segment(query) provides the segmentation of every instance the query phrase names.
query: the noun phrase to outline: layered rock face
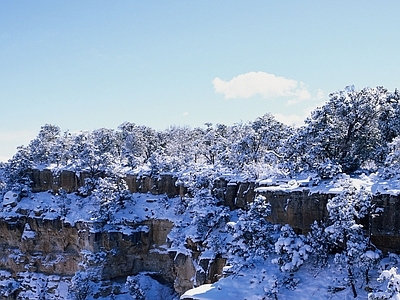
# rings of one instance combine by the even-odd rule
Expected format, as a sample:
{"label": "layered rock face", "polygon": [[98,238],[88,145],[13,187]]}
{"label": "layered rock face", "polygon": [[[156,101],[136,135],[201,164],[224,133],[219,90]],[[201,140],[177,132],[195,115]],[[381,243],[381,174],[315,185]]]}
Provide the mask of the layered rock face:
{"label": "layered rock face", "polygon": [[[288,224],[298,233],[307,234],[314,221],[328,221],[328,213],[325,205],[335,194],[310,193],[310,190],[306,189],[288,192],[276,190],[255,193],[257,186],[255,182],[228,180],[220,177],[213,185],[213,194],[232,210],[239,208],[246,208],[253,200],[256,194],[262,194],[271,205],[272,213],[267,220],[275,224]],[[383,208],[383,212],[369,220],[364,221],[366,229],[371,230],[371,238],[375,245],[385,252],[400,252],[400,197],[387,194],[381,194],[373,196],[373,202],[376,207]],[[62,171],[59,176],[54,176],[50,170],[33,170],[31,175],[33,191],[43,191],[52,190],[57,191],[60,187],[69,192],[77,191],[83,184],[88,175],[83,173],[78,176],[70,171]],[[155,178],[131,175],[125,178],[128,188],[132,192],[159,194],[165,194],[171,197],[177,195],[184,196],[187,192],[184,187],[176,185],[176,179],[166,173]]]}
{"label": "layered rock face", "polygon": [[[45,169],[41,171],[36,169],[30,171],[31,186],[32,192],[40,192],[49,191],[57,192],[61,188],[68,193],[77,192],[85,183],[85,179],[92,176],[88,173],[82,172],[78,174],[74,172],[66,170],[61,171],[60,173],[56,175],[50,170]],[[165,194],[169,197],[173,197],[179,195],[183,196],[188,191],[182,186],[176,185],[176,178],[168,174],[162,174],[157,177],[127,175],[125,179],[128,189],[131,193],[151,193],[156,195]],[[102,174],[97,174],[96,177],[102,177]]]}
{"label": "layered rock face", "polygon": [[328,220],[328,212],[326,208],[329,199],[335,196],[331,194],[310,194],[308,190],[301,191],[296,191],[289,193],[281,191],[275,191],[263,192],[262,195],[266,197],[271,206],[271,215],[266,219],[273,224],[281,224],[283,225],[288,224],[299,234],[306,234],[309,232],[314,221],[324,221]]}
{"label": "layered rock face", "polygon": [[[224,205],[229,206],[232,210],[238,208],[245,208],[251,203],[256,195],[261,193],[271,205],[271,215],[267,217],[268,221],[274,224],[289,225],[299,234],[306,234],[310,232],[311,226],[315,221],[320,221],[327,222],[329,217],[326,206],[329,200],[337,195],[335,194],[313,193],[307,188],[288,192],[279,190],[263,191],[255,191],[258,186],[253,182],[232,182],[222,178],[215,181],[213,190],[215,196],[223,201]],[[371,235],[371,241],[382,251],[387,252],[400,253],[400,196],[385,194],[373,195],[372,204],[377,208],[383,208],[382,213],[371,215],[369,219],[361,220],[364,227]]]}
{"label": "layered rock face", "polygon": [[[329,200],[335,196],[335,194],[312,194],[308,189],[300,191],[287,192],[281,191],[274,191],[262,192],[262,194],[271,205],[271,215],[267,218],[271,223],[278,224],[289,224],[298,234],[307,234],[310,230],[312,224],[316,221],[322,221],[327,222],[329,216],[326,207]],[[400,197],[387,194],[382,194],[373,196],[372,203],[376,208],[382,208],[382,212],[378,214],[373,214],[362,220],[360,220],[366,230],[370,232],[372,243],[384,252],[400,253]]]}
{"label": "layered rock face", "polygon": [[59,220],[49,220],[26,218],[22,217],[14,220],[10,220],[0,219],[0,269],[10,270],[15,274],[19,272],[29,271],[34,272],[36,271],[51,274],[63,274],[71,277],[78,269],[78,263],[80,260],[80,249],[85,248],[85,240],[79,238],[80,232],[79,225],[76,227],[66,226]]}
{"label": "layered rock face", "polygon": [[383,209],[383,213],[372,215],[366,223],[371,225],[371,242],[384,252],[400,253],[400,197],[387,194],[374,195],[373,202],[376,207]]}
{"label": "layered rock face", "polygon": [[[169,250],[167,244],[167,236],[174,224],[169,221],[152,219],[139,223],[131,224],[132,231],[127,234],[109,228],[105,231],[101,224],[77,223],[73,226],[64,223],[60,220],[45,220],[38,218],[21,218],[13,220],[0,219],[0,269],[9,271],[14,279],[24,272],[31,272],[70,278],[78,271],[83,269],[88,270],[92,269],[96,270],[96,280],[113,280],[119,278],[123,278],[143,272],[151,273],[159,281],[172,287],[178,294],[182,294],[196,284],[210,283],[216,281],[225,263],[224,259],[204,260],[199,261],[206,273],[202,273],[195,267],[192,257]],[[19,290],[17,290],[9,299],[18,298]],[[195,277],[197,282],[192,282]]]}
{"label": "layered rock face", "polygon": [[213,192],[214,196],[222,201],[224,205],[229,207],[232,210],[239,208],[245,208],[253,201],[255,194],[255,182],[251,182],[245,181],[246,182],[228,180],[224,178],[218,178],[214,183],[213,188]]}

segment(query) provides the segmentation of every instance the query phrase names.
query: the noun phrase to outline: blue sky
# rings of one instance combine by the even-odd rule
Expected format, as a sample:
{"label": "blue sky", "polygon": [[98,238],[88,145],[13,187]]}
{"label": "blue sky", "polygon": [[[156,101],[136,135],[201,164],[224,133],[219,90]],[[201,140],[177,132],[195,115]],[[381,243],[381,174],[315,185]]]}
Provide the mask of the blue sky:
{"label": "blue sky", "polygon": [[400,1],[393,1],[204,1],[21,1],[2,0],[0,6],[0,159],[5,160],[13,155],[18,145],[27,145],[37,134],[41,126],[47,123],[57,125],[63,130],[75,132],[105,127],[114,129],[125,121],[160,129],[173,125],[203,126],[205,122],[231,124],[253,120],[269,111],[287,123],[300,124],[311,110],[328,99],[328,94],[353,84],[357,89],[381,85],[391,90],[399,87],[400,71]]}

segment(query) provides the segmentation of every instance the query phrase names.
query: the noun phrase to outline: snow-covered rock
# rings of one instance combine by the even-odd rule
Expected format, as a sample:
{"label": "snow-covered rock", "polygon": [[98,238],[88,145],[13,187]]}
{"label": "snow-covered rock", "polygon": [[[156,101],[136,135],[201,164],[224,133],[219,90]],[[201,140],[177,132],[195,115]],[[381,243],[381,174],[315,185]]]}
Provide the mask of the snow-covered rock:
{"label": "snow-covered rock", "polygon": [[6,192],[3,198],[3,206],[7,206],[9,205],[13,207],[16,206],[19,199],[19,194],[17,192],[13,191],[10,191]]}

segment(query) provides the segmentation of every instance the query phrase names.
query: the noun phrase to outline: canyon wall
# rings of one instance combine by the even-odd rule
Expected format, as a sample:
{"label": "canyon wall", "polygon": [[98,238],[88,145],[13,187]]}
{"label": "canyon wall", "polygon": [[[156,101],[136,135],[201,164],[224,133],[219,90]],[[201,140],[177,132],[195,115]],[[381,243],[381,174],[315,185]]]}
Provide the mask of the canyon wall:
{"label": "canyon wall", "polygon": [[[71,278],[79,271],[88,268],[94,269],[98,280],[112,280],[137,274],[141,272],[149,272],[155,278],[164,284],[171,286],[177,293],[182,294],[187,290],[202,284],[215,282],[220,277],[225,263],[225,258],[219,256],[214,259],[198,259],[198,254],[186,255],[169,249],[168,235],[174,224],[167,220],[151,219],[126,225],[132,230],[126,232],[105,228],[103,223],[78,222],[72,225],[60,219],[48,220],[38,217],[29,217],[21,211],[18,217],[0,219],[0,270],[6,270],[15,277],[22,272],[34,272]],[[265,190],[257,192],[257,183],[236,181],[220,178],[213,183],[212,194],[231,210],[248,207],[256,195],[262,194],[271,205],[272,213],[267,219],[274,224],[289,224],[297,233],[308,234],[311,224],[315,221],[328,221],[326,205],[335,194],[312,193],[306,188],[288,192],[277,190]],[[371,234],[371,241],[384,252],[400,253],[400,197],[392,195],[381,194],[374,196],[373,202],[376,207],[384,208],[382,213],[372,216],[367,220],[362,220],[365,227]],[[77,192],[89,175],[84,173],[76,174],[67,170],[55,175],[49,170],[32,170],[31,175],[33,192],[49,191],[56,192],[61,188],[69,193]],[[165,174],[153,178],[145,176],[128,175],[125,179],[129,191],[133,193],[150,193],[156,195],[165,194],[169,197],[178,196],[184,197],[187,191],[184,187],[176,184],[177,180],[171,175]],[[16,289],[15,294],[6,299],[15,299],[19,293]]]}
{"label": "canyon wall", "polygon": [[[35,169],[30,171],[29,176],[31,180],[31,188],[33,192],[38,192],[51,191],[56,192],[61,188],[68,193],[77,192],[85,183],[85,179],[92,177],[89,173],[85,172],[76,173],[68,170],[64,170],[57,174],[55,174],[49,169],[39,170]],[[180,195],[182,196],[187,192],[184,187],[176,184],[176,178],[168,174],[162,174],[156,177],[131,175],[127,175],[125,178],[125,182],[129,191],[132,193],[142,193],[165,194],[169,197]],[[104,174],[98,174],[94,177],[102,177]]]}
{"label": "canyon wall", "polygon": [[[309,189],[305,189],[288,192],[276,190],[260,192],[271,205],[272,212],[267,220],[275,224],[289,224],[297,233],[306,234],[310,231],[311,224],[315,221],[327,221],[328,217],[326,206],[329,199],[335,196],[335,194],[311,193]],[[375,245],[383,251],[400,253],[400,196],[386,194],[381,194],[373,196],[373,204],[377,207],[383,208],[383,212],[374,216],[371,220],[365,220],[363,224],[371,233],[371,239]],[[214,182],[212,191],[215,197],[232,210],[239,208],[246,208],[253,200],[256,194],[257,183],[249,181],[234,181],[223,178],[219,178]],[[130,192],[165,194],[170,197],[179,195],[183,197],[187,192],[186,188],[176,184],[176,178],[168,174],[164,174],[154,177],[130,175],[125,178],[126,183]],[[77,191],[83,184],[88,175],[80,172],[79,176],[70,171],[62,171],[58,176],[54,176],[50,170],[32,170],[32,191],[45,191],[50,190],[57,191],[60,187],[69,192]]]}
{"label": "canyon wall", "polygon": [[[197,262],[203,267],[204,272],[195,266],[192,257],[169,250],[167,236],[172,228],[173,223],[167,220],[150,219],[139,223],[130,224],[131,231],[125,234],[120,231],[110,229],[104,230],[104,224],[86,223],[77,223],[72,226],[59,219],[51,220],[46,220],[39,218],[18,217],[14,219],[0,219],[0,270],[6,270],[11,273],[11,277],[16,278],[23,272],[32,272],[71,278],[80,270],[88,271],[96,276],[92,280],[107,281],[134,275],[143,272],[152,274],[153,278],[173,288],[179,295],[196,285],[215,282],[220,274],[225,263],[225,259],[219,258],[214,260],[202,259]],[[17,290],[7,299],[19,299]]]}

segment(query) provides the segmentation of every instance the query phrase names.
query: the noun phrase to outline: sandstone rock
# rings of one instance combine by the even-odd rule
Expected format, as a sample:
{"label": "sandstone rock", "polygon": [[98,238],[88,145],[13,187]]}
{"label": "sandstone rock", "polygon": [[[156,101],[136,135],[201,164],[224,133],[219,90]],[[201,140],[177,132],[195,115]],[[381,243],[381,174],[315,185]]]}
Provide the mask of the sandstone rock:
{"label": "sandstone rock", "polygon": [[36,169],[30,171],[30,178],[32,182],[31,187],[33,192],[40,192],[45,191],[52,190],[53,186],[53,174],[51,170],[47,170],[47,169],[41,171]]}
{"label": "sandstone rock", "polygon": [[199,261],[199,265],[201,266],[204,271],[204,277],[201,278],[201,280],[198,280],[200,274],[196,273],[196,278],[198,281],[198,285],[203,284],[208,284],[213,283],[218,281],[222,275],[223,268],[226,264],[226,258],[221,257],[223,256],[218,255],[215,259],[202,259]]}
{"label": "sandstone rock", "polygon": [[252,202],[254,198],[254,191],[255,183],[253,182],[240,182],[238,188],[237,195],[235,201],[235,206],[239,208],[245,208],[249,205],[248,204]]}
{"label": "sandstone rock", "polygon": [[186,189],[182,186],[176,184],[176,178],[169,174],[162,174],[157,177],[153,178],[154,177],[144,176],[129,175],[125,177],[125,181],[128,187],[128,190],[132,193],[150,193],[156,195],[166,194],[169,197],[182,196],[186,193]]}
{"label": "sandstone rock", "polygon": [[400,253],[400,198],[399,196],[384,194],[374,195],[373,202],[374,206],[381,209],[381,213],[375,213],[371,215],[366,226],[371,225],[371,241],[380,249],[385,252],[391,252]]}
{"label": "sandstone rock", "polygon": [[78,182],[78,178],[74,172],[66,170],[63,170],[60,175],[60,182],[59,187],[66,191],[68,193],[76,192],[78,190],[79,186]]}
{"label": "sandstone rock", "polygon": [[219,178],[214,181],[213,188],[213,195],[218,199],[222,201],[224,205],[229,207],[232,210],[239,208],[247,208],[248,204],[252,202],[254,198],[255,194],[254,192],[255,184],[254,182],[244,182],[228,181],[223,178]]}
{"label": "sandstone rock", "polygon": [[[0,220],[0,269],[12,270],[14,277],[17,273],[28,271],[38,273],[72,277],[76,272],[82,268],[81,262],[85,260],[81,250],[88,251],[94,255],[101,254],[102,259],[97,265],[100,271],[99,275],[101,280],[109,280],[134,275],[143,272],[148,272],[156,276],[162,281],[172,286],[181,294],[193,287],[192,279],[196,274],[192,257],[167,251],[167,237],[174,223],[167,220],[147,220],[143,222],[129,225],[134,229],[130,234],[124,234],[120,232],[102,230],[104,224],[78,222],[73,226],[66,224],[61,219],[49,220],[21,216],[13,221]],[[196,283],[214,282],[224,260],[216,260],[216,262],[204,261],[206,276],[203,280],[199,277]],[[34,235],[24,238],[31,231]]]}
{"label": "sandstone rock", "polygon": [[287,224],[291,226],[297,233],[304,234],[308,233],[314,221],[327,221],[328,217],[328,213],[326,207],[327,202],[329,198],[333,197],[333,195],[325,194],[310,194],[308,190],[289,192],[279,191],[270,191],[261,193],[271,205],[271,215],[266,218],[271,223],[284,225]]}
{"label": "sandstone rock", "polygon": [[191,259],[187,256],[181,253],[177,253],[174,258],[174,272],[176,275],[176,279],[174,283],[174,287],[175,291],[182,295],[186,291],[194,287],[192,279],[196,275],[196,270]]}

